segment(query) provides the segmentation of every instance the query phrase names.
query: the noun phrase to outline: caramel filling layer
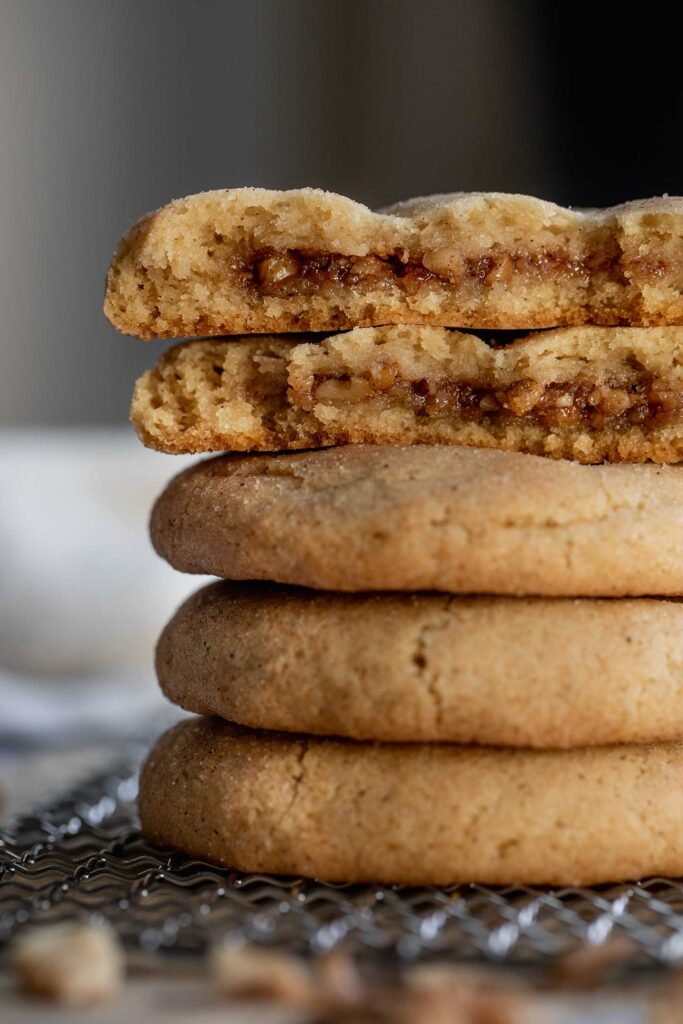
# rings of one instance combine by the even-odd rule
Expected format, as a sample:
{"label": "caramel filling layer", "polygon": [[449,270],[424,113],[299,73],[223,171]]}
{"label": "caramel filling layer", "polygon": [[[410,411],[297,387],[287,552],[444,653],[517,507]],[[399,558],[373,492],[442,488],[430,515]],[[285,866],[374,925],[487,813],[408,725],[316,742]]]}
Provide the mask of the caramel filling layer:
{"label": "caramel filling layer", "polygon": [[241,267],[244,283],[255,288],[261,295],[280,298],[317,293],[335,286],[379,288],[389,286],[398,287],[408,295],[415,294],[422,285],[431,282],[449,285],[462,280],[468,280],[490,286],[497,283],[508,285],[515,276],[542,278],[585,278],[603,272],[614,271],[620,258],[618,253],[603,251],[573,256],[566,252],[541,249],[535,252],[513,251],[494,246],[486,256],[465,256],[452,246],[429,253],[424,262],[407,259],[399,253],[392,255],[347,256],[339,254],[317,254],[294,250],[262,249]]}
{"label": "caramel filling layer", "polygon": [[429,417],[452,416],[469,421],[524,418],[548,427],[625,427],[631,425],[664,425],[680,420],[683,413],[683,391],[652,377],[644,376],[627,383],[611,380],[595,383],[580,381],[544,384],[531,380],[523,380],[504,388],[465,382],[433,379],[400,380],[392,367],[386,365],[375,370],[372,376],[315,376],[306,391],[291,391],[293,404],[309,411],[318,403],[342,407],[371,401],[377,407],[408,407],[415,415]]}

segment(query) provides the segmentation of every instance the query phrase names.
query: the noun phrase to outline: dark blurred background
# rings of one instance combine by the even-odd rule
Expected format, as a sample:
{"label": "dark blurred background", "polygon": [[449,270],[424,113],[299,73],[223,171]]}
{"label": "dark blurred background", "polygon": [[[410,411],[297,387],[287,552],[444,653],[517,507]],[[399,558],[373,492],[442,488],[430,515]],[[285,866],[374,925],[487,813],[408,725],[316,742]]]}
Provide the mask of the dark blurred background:
{"label": "dark blurred background", "polygon": [[420,0],[185,0],[0,0],[0,296],[3,360],[0,376],[0,423],[45,425],[124,422],[133,379],[160,350],[116,335],[100,315],[103,279],[114,242],[134,218],[174,197],[209,188],[253,184],[274,187],[320,185],[376,206],[412,195],[460,190],[523,191],[573,205],[608,205],[635,197],[683,190],[680,177],[682,87],[675,31],[645,9],[639,22],[606,18],[611,6],[533,2]]}

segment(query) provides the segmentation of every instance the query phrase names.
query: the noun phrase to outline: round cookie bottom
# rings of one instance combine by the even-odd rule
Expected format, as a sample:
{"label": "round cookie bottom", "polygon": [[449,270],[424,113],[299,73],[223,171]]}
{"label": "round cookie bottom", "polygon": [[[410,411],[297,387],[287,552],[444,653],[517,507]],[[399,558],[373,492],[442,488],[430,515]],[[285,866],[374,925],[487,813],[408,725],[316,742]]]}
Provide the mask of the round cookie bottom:
{"label": "round cookie bottom", "polygon": [[446,741],[520,747],[565,748],[599,744],[670,740],[683,737],[683,703],[680,667],[683,663],[683,603],[661,600],[465,598],[433,594],[344,595],[265,584],[233,584],[222,581],[203,588],[189,598],[164,629],[157,648],[157,672],[164,695],[188,711],[216,716],[253,728],[384,741]]}
{"label": "round cookie bottom", "polygon": [[139,805],[143,831],[152,841],[182,849],[197,857],[243,871],[317,877],[328,881],[443,885],[459,883],[579,885],[683,873],[683,743],[601,747],[567,751],[518,751],[439,744],[403,746],[300,737],[246,730],[213,718],[198,718],[181,722],[160,738],[142,770]]}

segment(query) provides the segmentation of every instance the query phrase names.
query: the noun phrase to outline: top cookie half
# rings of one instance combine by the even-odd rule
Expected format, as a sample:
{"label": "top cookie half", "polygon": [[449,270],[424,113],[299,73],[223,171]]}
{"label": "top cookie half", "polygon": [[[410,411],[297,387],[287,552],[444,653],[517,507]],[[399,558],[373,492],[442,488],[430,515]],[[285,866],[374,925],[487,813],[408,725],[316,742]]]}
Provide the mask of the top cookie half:
{"label": "top cookie half", "polygon": [[476,193],[413,199],[377,213],[343,196],[314,189],[285,191],[245,188],[207,192],[175,201],[139,221],[121,240],[108,274],[104,311],[117,330],[146,339],[248,333],[341,330],[357,326],[416,324],[487,329],[522,329],[581,324],[648,326],[683,324],[683,197],[653,198],[599,211],[575,211],[531,197],[498,193]]}

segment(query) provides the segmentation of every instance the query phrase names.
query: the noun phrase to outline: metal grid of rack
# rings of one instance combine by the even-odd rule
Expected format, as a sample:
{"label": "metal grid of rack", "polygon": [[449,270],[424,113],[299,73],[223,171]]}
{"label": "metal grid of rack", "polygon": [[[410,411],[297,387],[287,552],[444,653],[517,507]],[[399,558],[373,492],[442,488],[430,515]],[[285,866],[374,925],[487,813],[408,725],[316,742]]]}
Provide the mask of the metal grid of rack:
{"label": "metal grid of rack", "polygon": [[278,946],[301,953],[318,954],[341,946],[357,958],[396,958],[407,962],[437,957],[460,961],[484,961],[540,968],[586,944],[597,945],[616,935],[628,936],[634,953],[628,966],[669,965],[683,961],[683,881],[655,878],[638,883],[560,890],[463,886],[444,889],[367,886],[335,886],[307,880],[230,872],[149,844],[139,832],[135,809],[138,757],[133,755],[115,770],[93,779],[35,816],[20,818],[0,834],[0,944],[28,924],[95,916],[108,918],[126,944],[160,959],[174,954],[199,955],[214,941],[231,938]]}

